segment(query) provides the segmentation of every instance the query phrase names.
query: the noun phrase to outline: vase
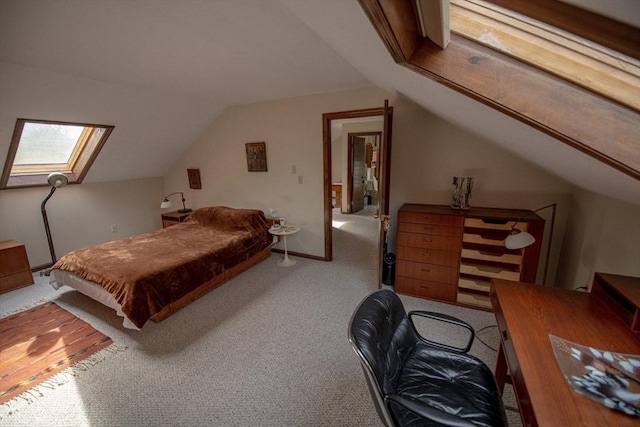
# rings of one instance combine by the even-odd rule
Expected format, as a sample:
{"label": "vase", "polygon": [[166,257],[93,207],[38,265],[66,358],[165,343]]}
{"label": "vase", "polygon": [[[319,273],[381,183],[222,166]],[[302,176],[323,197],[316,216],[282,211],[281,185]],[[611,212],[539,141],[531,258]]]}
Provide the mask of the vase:
{"label": "vase", "polygon": [[473,177],[453,177],[453,181],[454,191],[452,198],[452,202],[451,207],[454,209],[468,210],[470,207],[469,202],[473,186]]}

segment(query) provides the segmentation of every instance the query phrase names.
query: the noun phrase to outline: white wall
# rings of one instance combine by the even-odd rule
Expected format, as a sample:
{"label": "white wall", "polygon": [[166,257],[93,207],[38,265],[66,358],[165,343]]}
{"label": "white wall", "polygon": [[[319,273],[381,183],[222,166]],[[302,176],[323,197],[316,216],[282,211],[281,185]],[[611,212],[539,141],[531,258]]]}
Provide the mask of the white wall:
{"label": "white wall", "polygon": [[[393,217],[403,202],[449,204],[452,191],[451,176],[470,175],[477,178],[470,205],[535,209],[556,202],[558,207],[548,282],[571,288],[589,283],[594,271],[640,276],[640,207],[582,191],[477,137],[439,118],[407,100],[375,88],[364,89],[232,107],[216,118],[165,177],[68,186],[58,190],[46,206],[58,256],[84,246],[141,233],[160,228],[160,202],[163,196],[173,191],[184,191],[188,206],[194,208],[213,205],[256,208],[268,211],[272,206],[290,222],[303,226],[303,231],[289,239],[291,251],[322,257],[324,253],[322,182],[322,113],[379,107],[387,97],[394,108],[390,209]],[[45,187],[0,191],[0,240],[14,239],[25,243],[32,266],[48,263],[49,254],[39,205],[49,189]],[[266,141],[268,172],[247,172],[244,143]],[[186,168],[200,168],[203,190],[188,189]],[[395,243],[395,219],[390,235],[392,251]],[[111,224],[118,224],[118,233],[111,233]],[[549,221],[550,210],[539,213]],[[292,173],[291,166],[296,166],[297,174]]]}
{"label": "white wall", "polygon": [[[164,195],[161,178],[144,179],[88,184],[70,185],[56,190],[45,206],[56,253],[58,258],[70,251],[83,247],[150,231],[161,227],[160,204]],[[49,191],[49,187],[30,188],[0,191],[0,241],[9,240],[16,240],[25,244],[31,268],[51,262],[41,210],[41,203]],[[118,230],[115,234],[111,230],[111,224],[117,225]]]}
{"label": "white wall", "polygon": [[567,222],[566,233],[562,250],[563,259],[558,272],[558,283],[573,289],[584,286],[590,289],[594,271],[629,276],[640,277],[640,206],[627,203],[583,190],[576,190],[573,195],[570,218]]}
{"label": "white wall", "polygon": [[[381,108],[390,94],[375,88],[287,99],[277,101],[230,107],[221,114],[190,148],[165,177],[165,191],[185,191],[195,207],[218,205],[260,209],[268,213],[273,208],[290,223],[302,227],[301,232],[288,238],[288,248],[293,251],[320,257],[324,257],[324,230],[322,114],[364,108]],[[248,172],[245,151],[245,143],[266,141],[268,172]],[[186,175],[186,168],[200,168],[203,190],[189,190]],[[297,172],[292,174],[292,166],[296,167]]]}
{"label": "white wall", "polygon": [[[638,275],[638,254],[640,247],[637,227],[632,227],[631,238],[622,245],[615,244],[616,239],[625,235],[614,220],[623,217],[628,223],[639,218],[637,206],[606,200],[610,207],[602,211],[603,200],[576,189],[570,184],[426,111],[409,100],[374,88],[290,99],[229,108],[217,118],[165,177],[164,192],[185,191],[191,207],[221,205],[262,209],[267,213],[272,206],[291,223],[302,226],[302,231],[289,239],[289,248],[293,251],[320,257],[324,254],[322,171],[322,113],[379,107],[387,97],[394,108],[390,208],[393,219],[390,237],[390,251],[395,249],[395,215],[403,203],[449,204],[452,193],[451,178],[457,175],[472,175],[476,180],[471,202],[472,206],[536,209],[554,203],[558,203],[547,284],[572,288],[586,280],[598,267],[612,273]],[[266,141],[268,172],[247,173],[244,143]],[[542,283],[552,209],[538,212],[546,221],[545,235],[538,273],[538,283]],[[200,168],[203,190],[188,190],[186,168]],[[594,242],[600,247],[596,250],[580,249],[582,240]],[[576,223],[576,215],[584,218]],[[298,185],[299,174],[304,182]],[[290,172],[295,164],[297,173]]]}

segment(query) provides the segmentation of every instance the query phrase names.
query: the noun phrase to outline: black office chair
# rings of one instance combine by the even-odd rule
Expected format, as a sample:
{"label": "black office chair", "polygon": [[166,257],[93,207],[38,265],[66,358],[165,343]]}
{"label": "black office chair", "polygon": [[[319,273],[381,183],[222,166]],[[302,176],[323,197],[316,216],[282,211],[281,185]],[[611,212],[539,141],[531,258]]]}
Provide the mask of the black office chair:
{"label": "black office chair", "polygon": [[[501,396],[491,370],[479,359],[467,353],[471,346],[475,335],[473,328],[464,321],[444,314],[412,310],[407,316],[403,305],[398,296],[390,290],[378,290],[364,299],[352,316],[349,328],[349,340],[355,352],[359,356],[378,415],[386,426],[507,426],[507,421]],[[469,336],[465,347],[458,347],[429,340],[420,335],[416,329],[412,316],[419,316],[455,325],[463,328]]]}

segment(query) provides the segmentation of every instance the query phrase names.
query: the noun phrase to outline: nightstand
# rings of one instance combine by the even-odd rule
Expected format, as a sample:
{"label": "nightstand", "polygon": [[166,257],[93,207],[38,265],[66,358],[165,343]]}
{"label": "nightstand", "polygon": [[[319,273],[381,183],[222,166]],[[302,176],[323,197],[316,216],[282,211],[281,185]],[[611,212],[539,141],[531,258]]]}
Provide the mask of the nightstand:
{"label": "nightstand", "polygon": [[0,242],[0,293],[6,292],[33,284],[34,282],[25,247],[23,244],[13,240]]}
{"label": "nightstand", "polygon": [[168,212],[161,215],[163,228],[167,228],[168,227],[185,221],[191,212],[183,213],[176,211],[172,212]]}
{"label": "nightstand", "polygon": [[300,231],[300,228],[296,226],[286,225],[286,226],[275,228],[273,226],[268,230],[270,234],[277,236],[282,236],[283,238],[285,250],[283,259],[279,260],[277,265],[284,267],[288,267],[294,265],[297,261],[292,259],[288,257],[287,240],[287,236],[294,234]]}

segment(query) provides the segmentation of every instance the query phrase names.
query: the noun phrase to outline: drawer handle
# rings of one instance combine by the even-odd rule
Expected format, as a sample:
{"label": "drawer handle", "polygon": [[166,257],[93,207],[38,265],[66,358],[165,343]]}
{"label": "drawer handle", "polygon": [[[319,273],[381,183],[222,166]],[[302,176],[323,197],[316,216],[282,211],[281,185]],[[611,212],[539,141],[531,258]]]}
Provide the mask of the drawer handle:
{"label": "drawer handle", "polygon": [[421,285],[420,287],[424,289],[429,290],[430,288],[429,286]]}
{"label": "drawer handle", "polygon": [[429,230],[433,230],[434,228],[431,226],[423,226],[423,229],[429,231]]}
{"label": "drawer handle", "polygon": [[424,238],[423,241],[427,242],[431,242],[434,241],[430,238]]}
{"label": "drawer handle", "polygon": [[422,271],[426,272],[430,272],[430,269],[428,269],[422,268]]}

